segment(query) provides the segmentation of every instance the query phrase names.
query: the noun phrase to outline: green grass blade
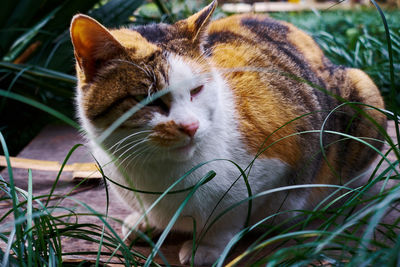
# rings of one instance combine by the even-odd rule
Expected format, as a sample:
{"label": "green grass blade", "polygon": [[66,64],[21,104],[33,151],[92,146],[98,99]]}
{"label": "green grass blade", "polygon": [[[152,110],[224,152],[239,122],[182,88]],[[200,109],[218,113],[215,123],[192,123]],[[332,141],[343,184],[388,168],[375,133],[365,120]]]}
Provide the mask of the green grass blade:
{"label": "green grass blade", "polygon": [[229,242],[225,247],[220,256],[216,262],[216,267],[222,267],[224,262],[227,257],[229,253],[233,248],[246,234],[255,229],[262,224],[268,220],[279,214],[278,212],[278,214],[274,214],[266,217],[262,219],[256,223],[251,226],[246,227],[237,233],[235,235]]}
{"label": "green grass blade", "polygon": [[328,245],[332,240],[346,229],[352,226],[357,224],[359,221],[359,219],[363,218],[375,212],[377,212],[382,209],[385,209],[385,207],[388,203],[392,203],[394,200],[398,199],[398,193],[399,189],[397,189],[395,194],[391,194],[386,197],[384,201],[378,203],[366,209],[358,214],[352,219],[345,223],[345,224],[338,228],[334,231],[332,233],[329,237],[318,245],[316,249],[317,252],[321,251],[324,247]]}
{"label": "green grass blade", "polygon": [[28,171],[28,192],[27,213],[27,224],[26,228],[28,229],[28,237],[27,241],[28,245],[28,265],[29,267],[33,266],[34,259],[34,253],[32,245],[33,241],[32,228],[32,207],[33,189],[32,176],[32,172],[30,168]]}
{"label": "green grass blade", "polygon": [[100,22],[108,27],[119,27],[124,24],[125,24],[129,21],[129,17],[133,16],[134,11],[144,3],[144,0],[110,0],[105,5],[91,11],[90,15],[99,20]]}
{"label": "green grass blade", "polygon": [[61,7],[58,7],[51,12],[28,31],[24,34],[19,37],[12,45],[9,52],[2,58],[4,59],[2,60],[11,62],[15,60],[18,55],[24,50],[31,41],[47,23],[58,11]]}
{"label": "green grass blade", "polygon": [[8,92],[5,90],[0,89],[0,96],[7,97],[27,104],[37,108],[50,114],[64,122],[68,124],[77,129],[80,129],[80,126],[74,121],[69,118],[63,114],[41,103],[29,98],[12,92]]}
{"label": "green grass blade", "polygon": [[170,9],[171,9],[168,5],[167,6],[168,2],[166,3],[165,4],[163,0],[153,0],[154,3],[157,7],[159,11],[163,16],[167,18],[167,22],[168,21],[172,23],[176,20],[175,16]]}
{"label": "green grass blade", "polygon": [[[249,224],[252,208],[252,200],[251,196],[253,195],[250,185],[248,181],[248,175],[246,175],[245,170],[244,170],[236,163],[230,160],[225,160],[230,163],[231,163],[239,170],[240,174],[232,183],[222,195],[218,200],[211,211],[210,214],[204,224],[208,228],[203,228],[199,235],[199,242],[202,240],[211,227],[212,224],[208,226],[208,223],[212,217],[218,206],[223,199],[233,187],[239,180],[242,176],[247,190],[249,200],[248,205],[247,213],[244,225],[243,227],[247,227]],[[249,165],[246,169],[250,168],[255,159]],[[214,220],[214,221],[218,220],[218,216]]]}
{"label": "green grass blade", "polygon": [[[14,181],[13,173],[9,157],[9,154],[7,146],[3,135],[0,130],[0,141],[4,154],[5,158],[6,156],[7,167],[9,178],[10,188],[10,192],[12,199],[13,210],[14,216],[14,220],[18,220],[20,216],[20,212],[17,207],[18,205],[18,200],[15,188],[16,188]],[[17,240],[16,241],[17,254],[19,262],[22,264],[23,246],[23,237],[22,230],[20,226],[15,226],[16,236]]]}
{"label": "green grass blade", "polygon": [[169,91],[168,89],[164,89],[153,94],[152,96],[145,99],[140,102],[128,110],[110,125],[96,140],[99,144],[103,143],[118,127],[133,115],[145,106],[150,103],[155,99],[157,99],[162,96],[170,92]]}
{"label": "green grass blade", "polygon": [[[397,118],[398,114],[399,108],[396,103],[397,96],[400,92],[395,87],[395,79],[394,70],[393,55],[392,44],[390,32],[388,24],[385,16],[382,10],[375,0],[371,0],[371,1],[374,5],[378,11],[383,23],[385,29],[386,39],[388,50],[389,55],[390,77],[391,99],[391,106],[392,110],[394,113],[394,117]],[[400,136],[399,123],[397,119],[395,119],[395,125],[397,140],[398,143],[400,143]]]}
{"label": "green grass blade", "polygon": [[2,68],[9,69],[15,71],[20,71],[24,69],[26,69],[24,73],[27,74],[38,77],[51,79],[66,83],[72,86],[76,85],[76,81],[77,81],[75,76],[70,75],[60,72],[37,66],[29,66],[29,70],[28,68],[27,70],[25,65],[9,63],[9,62],[0,61],[0,67]]}
{"label": "green grass blade", "polygon": [[185,199],[181,204],[165,228],[154,247],[151,253],[147,259],[144,265],[144,267],[149,267],[153,260],[153,259],[160,249],[167,236],[180,215],[188,202],[197,190],[204,182],[205,181],[210,179],[210,177],[214,177],[215,176],[215,172],[211,171],[201,178],[196,185],[188,194]]}
{"label": "green grass blade", "polygon": [[190,263],[191,267],[195,266],[194,265],[195,254],[196,248],[196,240],[197,226],[196,221],[194,217],[192,217],[193,222],[193,226],[192,243],[192,254]]}
{"label": "green grass blade", "polygon": [[71,156],[75,150],[81,146],[83,145],[81,144],[75,144],[70,150],[64,160],[59,171],[55,180],[50,190],[49,196],[46,201],[44,206],[48,206],[48,205],[58,182],[60,178],[64,168],[68,161]]}
{"label": "green grass blade", "polygon": [[[9,257],[11,254],[11,249],[13,242],[13,240],[15,236],[16,231],[16,227],[14,227],[11,232],[8,238],[7,246],[5,250],[4,257],[2,261],[2,265],[0,266],[8,266],[9,261]],[[21,261],[20,263],[22,263]]]}
{"label": "green grass blade", "polygon": [[[191,169],[178,179],[163,192],[152,204],[149,208],[147,208],[128,234],[124,239],[125,240],[133,230],[134,229],[136,229],[139,224],[147,215],[172,189],[189,175],[196,170],[212,161],[208,161],[210,162],[206,162],[199,164]],[[205,181],[210,180],[216,176],[215,172],[211,171],[205,176],[207,178],[202,181],[203,185]],[[114,252],[110,257],[107,263],[110,261],[112,256],[114,255],[115,251]],[[119,247],[118,245],[117,250]]]}
{"label": "green grass blade", "polygon": [[[105,225],[103,225],[101,235],[99,247],[95,265],[98,266],[99,266],[100,261],[101,251],[103,243],[103,241],[105,230],[106,229]],[[106,222],[108,218],[109,202],[109,193],[108,188],[107,181],[103,175],[103,178],[104,186],[106,193]]]}
{"label": "green grass blade", "polygon": [[[26,68],[25,68],[18,72],[13,79],[9,85],[7,89],[7,92],[10,92],[14,85],[20,77],[25,71],[29,69],[29,67],[28,67]],[[0,114],[3,110],[6,102],[6,98],[4,97],[1,102],[0,107]]]}
{"label": "green grass blade", "polygon": [[[9,18],[9,14],[11,14],[18,3],[18,1],[10,0],[3,0],[2,3],[2,7],[0,10],[0,28],[4,28],[8,18]],[[2,46],[1,44],[0,46]]]}

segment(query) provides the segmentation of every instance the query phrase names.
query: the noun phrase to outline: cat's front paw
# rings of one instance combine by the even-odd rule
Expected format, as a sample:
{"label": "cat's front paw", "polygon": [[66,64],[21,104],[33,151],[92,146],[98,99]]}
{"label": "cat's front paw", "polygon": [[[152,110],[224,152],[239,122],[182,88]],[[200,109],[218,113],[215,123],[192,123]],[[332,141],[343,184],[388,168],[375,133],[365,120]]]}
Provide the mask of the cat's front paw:
{"label": "cat's front paw", "polygon": [[[194,259],[194,266],[209,266],[213,264],[219,257],[221,252],[221,248],[215,246],[204,244],[200,244],[197,248]],[[179,259],[182,264],[189,265],[192,259],[193,245],[193,241],[189,240],[184,243],[180,250],[179,255]]]}
{"label": "cat's front paw", "polygon": [[[146,222],[145,218],[141,218],[142,216],[140,213],[135,211],[125,218],[122,228],[122,233],[123,237],[127,237],[126,241],[129,245],[132,241],[140,240],[139,239],[143,240],[143,235],[149,236],[150,240],[153,236],[157,234],[157,230],[153,227],[152,227]],[[138,221],[141,220],[140,222]]]}

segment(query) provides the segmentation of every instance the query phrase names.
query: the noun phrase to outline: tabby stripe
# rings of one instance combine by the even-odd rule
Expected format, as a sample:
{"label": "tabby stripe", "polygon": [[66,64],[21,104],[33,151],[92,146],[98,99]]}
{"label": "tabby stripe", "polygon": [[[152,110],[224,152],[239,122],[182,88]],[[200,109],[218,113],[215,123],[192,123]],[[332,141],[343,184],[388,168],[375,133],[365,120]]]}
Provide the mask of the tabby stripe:
{"label": "tabby stripe", "polygon": [[102,110],[96,113],[92,114],[88,114],[89,119],[93,121],[100,119],[100,118],[105,116],[112,111],[118,106],[122,104],[125,101],[129,99],[132,99],[136,101],[134,97],[130,95],[126,95],[113,101],[110,105]]}

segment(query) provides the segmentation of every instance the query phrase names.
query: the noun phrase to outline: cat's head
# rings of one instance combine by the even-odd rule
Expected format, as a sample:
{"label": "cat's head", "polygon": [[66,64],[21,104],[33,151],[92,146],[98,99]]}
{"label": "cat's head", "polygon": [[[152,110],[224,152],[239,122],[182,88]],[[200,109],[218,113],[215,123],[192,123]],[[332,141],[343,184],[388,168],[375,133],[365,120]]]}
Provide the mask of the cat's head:
{"label": "cat's head", "polygon": [[217,107],[219,82],[202,49],[202,43],[206,34],[207,24],[218,2],[214,1],[209,6],[185,20],[179,21],[173,25],[155,24],[128,29],[109,30],[93,19],[84,15],[76,15],[72,21],[70,31],[75,54],[78,83],[77,101],[80,118],[85,130],[97,137],[122,115],[140,102],[158,94],[163,96],[150,102],[124,121],[104,142],[117,155],[138,153],[141,149],[143,154],[154,153],[153,158],[162,157],[172,157],[178,160],[190,159],[199,143],[212,132],[212,127],[216,122],[215,111]]}

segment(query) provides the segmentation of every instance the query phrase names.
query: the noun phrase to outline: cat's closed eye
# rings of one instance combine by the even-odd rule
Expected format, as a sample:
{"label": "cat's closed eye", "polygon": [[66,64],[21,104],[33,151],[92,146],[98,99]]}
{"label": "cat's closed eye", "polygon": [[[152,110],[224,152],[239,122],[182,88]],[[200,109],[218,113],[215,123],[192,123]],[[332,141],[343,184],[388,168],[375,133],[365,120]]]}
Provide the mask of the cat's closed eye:
{"label": "cat's closed eye", "polygon": [[197,87],[192,89],[190,92],[191,98],[192,101],[193,99],[193,97],[197,96],[203,89],[204,85],[201,85]]}
{"label": "cat's closed eye", "polygon": [[132,97],[138,102],[138,103],[142,101],[147,98],[147,95],[143,94],[141,95],[136,95]]}
{"label": "cat's closed eye", "polygon": [[[169,111],[169,107],[165,101],[160,97],[158,97],[154,99],[149,101],[146,105],[146,106],[151,107],[157,107],[161,109],[164,112],[168,113]],[[148,95],[146,94],[142,94],[138,95],[134,95],[133,98],[139,103],[143,101],[148,98]]]}

